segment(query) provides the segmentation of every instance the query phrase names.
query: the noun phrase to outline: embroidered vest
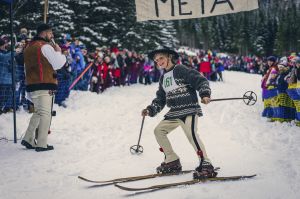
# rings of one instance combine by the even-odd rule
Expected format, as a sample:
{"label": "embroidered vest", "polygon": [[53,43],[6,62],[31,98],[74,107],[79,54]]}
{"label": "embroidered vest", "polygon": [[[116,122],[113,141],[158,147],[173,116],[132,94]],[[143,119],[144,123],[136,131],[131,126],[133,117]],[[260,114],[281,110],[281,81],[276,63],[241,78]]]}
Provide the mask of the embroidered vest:
{"label": "embroidered vest", "polygon": [[41,49],[43,45],[47,44],[47,42],[38,40],[39,41],[34,41],[31,43],[29,45],[24,51],[24,55],[25,71],[26,76],[25,80],[26,86],[26,90],[29,92],[37,90],[55,90],[57,89],[57,85],[56,72],[51,65],[44,55],[42,54]]}

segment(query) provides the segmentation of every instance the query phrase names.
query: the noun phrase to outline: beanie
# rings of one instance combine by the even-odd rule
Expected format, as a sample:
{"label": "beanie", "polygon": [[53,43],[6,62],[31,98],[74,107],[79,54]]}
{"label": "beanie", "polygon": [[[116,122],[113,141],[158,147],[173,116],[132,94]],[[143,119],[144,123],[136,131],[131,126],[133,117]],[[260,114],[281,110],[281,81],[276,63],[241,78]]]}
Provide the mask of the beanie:
{"label": "beanie", "polygon": [[4,39],[0,38],[0,46],[2,46],[6,43]]}

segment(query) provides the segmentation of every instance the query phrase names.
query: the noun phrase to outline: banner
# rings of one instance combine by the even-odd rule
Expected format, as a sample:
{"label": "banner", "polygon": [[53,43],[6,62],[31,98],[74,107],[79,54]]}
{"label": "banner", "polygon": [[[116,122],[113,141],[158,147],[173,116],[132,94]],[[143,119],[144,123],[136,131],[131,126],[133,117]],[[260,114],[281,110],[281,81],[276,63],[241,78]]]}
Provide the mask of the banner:
{"label": "banner", "polygon": [[248,11],[253,10],[258,8],[258,0],[135,0],[137,21],[158,20],[175,20],[180,19],[199,18],[220,15],[239,12],[244,11]]}
{"label": "banner", "polygon": [[10,3],[8,4],[13,3],[13,0],[0,0],[1,1],[6,3]]}

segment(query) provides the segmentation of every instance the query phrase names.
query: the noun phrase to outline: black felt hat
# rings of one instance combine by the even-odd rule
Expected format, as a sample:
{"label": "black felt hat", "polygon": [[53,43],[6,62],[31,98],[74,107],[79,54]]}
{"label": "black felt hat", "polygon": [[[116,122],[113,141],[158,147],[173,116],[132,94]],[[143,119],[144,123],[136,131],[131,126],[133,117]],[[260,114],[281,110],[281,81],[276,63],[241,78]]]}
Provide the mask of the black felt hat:
{"label": "black felt hat", "polygon": [[51,30],[52,28],[50,25],[43,23],[37,26],[37,35],[38,35],[42,32],[47,30]]}
{"label": "black felt hat", "polygon": [[155,55],[159,53],[164,53],[168,54],[173,55],[175,59],[178,59],[179,58],[179,54],[175,51],[167,47],[159,47],[158,49],[154,50],[149,53],[148,52],[148,57],[153,60]]}

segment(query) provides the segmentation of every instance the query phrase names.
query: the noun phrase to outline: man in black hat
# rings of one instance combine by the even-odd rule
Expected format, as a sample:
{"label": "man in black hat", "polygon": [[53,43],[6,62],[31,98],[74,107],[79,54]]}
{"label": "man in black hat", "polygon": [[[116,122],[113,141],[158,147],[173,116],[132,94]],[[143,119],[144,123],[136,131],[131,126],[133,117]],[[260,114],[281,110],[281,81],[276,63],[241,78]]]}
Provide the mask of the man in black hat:
{"label": "man in black hat", "polygon": [[160,78],[158,91],[156,93],[156,97],[148,107],[142,111],[142,116],[149,116],[153,117],[161,111],[166,104],[171,110],[164,116],[165,118],[157,126],[154,131],[157,141],[161,148],[159,149],[165,154],[165,160],[157,169],[157,173],[167,173],[178,172],[182,170],[181,164],[178,156],[173,150],[171,145],[167,137],[168,133],[169,133],[179,126],[181,126],[199,158],[201,164],[195,169],[194,178],[197,179],[209,177],[213,177],[217,175],[206,153],[205,147],[197,134],[197,122],[198,116],[202,116],[202,111],[198,101],[197,92],[198,90],[202,103],[207,104],[210,102],[210,97],[211,91],[207,79],[197,71],[182,65],[176,65],[179,56],[176,51],[166,48],[162,48],[149,53],[148,57],[154,61],[157,67],[164,69],[164,73]]}
{"label": "man in black hat", "polygon": [[[25,135],[21,143],[24,146],[28,149],[34,149],[38,152],[52,150],[55,148],[51,145],[47,145],[47,139],[51,121],[52,109],[54,98],[54,92],[57,88],[56,70],[60,69],[66,62],[66,57],[61,52],[61,48],[53,42],[50,43],[54,37],[51,26],[47,24],[42,24],[37,27],[37,35],[24,51],[25,76],[26,90],[34,105],[34,112],[30,120],[30,122]],[[36,128],[38,130],[37,143],[34,142]]]}

